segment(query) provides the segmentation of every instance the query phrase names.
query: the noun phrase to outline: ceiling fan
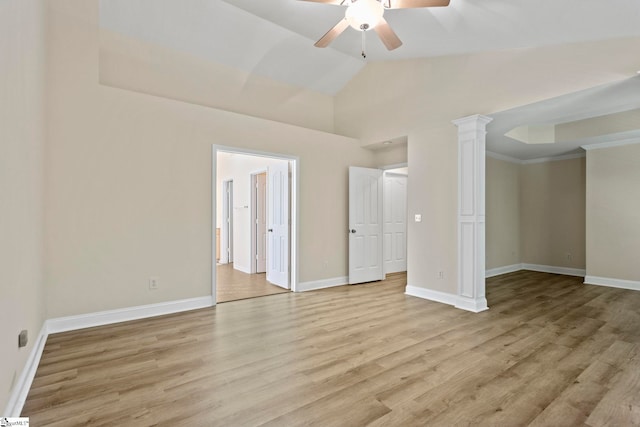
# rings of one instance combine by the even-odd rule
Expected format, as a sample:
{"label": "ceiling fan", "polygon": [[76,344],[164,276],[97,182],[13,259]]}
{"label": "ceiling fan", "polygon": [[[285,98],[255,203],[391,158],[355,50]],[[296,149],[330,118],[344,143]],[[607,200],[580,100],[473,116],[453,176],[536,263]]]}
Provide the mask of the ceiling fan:
{"label": "ceiling fan", "polygon": [[321,48],[327,47],[331,42],[350,26],[355,29],[362,32],[362,56],[366,58],[365,49],[365,32],[373,29],[379,37],[388,50],[393,50],[401,46],[402,42],[383,17],[385,9],[401,9],[408,8],[441,7],[448,6],[451,0],[302,0],[312,2],[347,6],[344,18],[317,41],[314,45]]}

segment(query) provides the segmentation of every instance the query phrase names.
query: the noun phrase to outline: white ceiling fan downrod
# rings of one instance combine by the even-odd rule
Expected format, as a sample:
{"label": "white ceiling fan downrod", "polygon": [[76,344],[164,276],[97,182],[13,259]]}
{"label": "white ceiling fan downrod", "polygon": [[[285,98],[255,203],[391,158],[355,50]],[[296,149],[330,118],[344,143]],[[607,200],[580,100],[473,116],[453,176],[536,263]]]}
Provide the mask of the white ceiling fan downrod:
{"label": "white ceiling fan downrod", "polygon": [[366,60],[366,36],[367,30],[369,26],[368,24],[362,24],[363,29],[362,30],[362,47],[361,54],[364,60],[365,58]]}

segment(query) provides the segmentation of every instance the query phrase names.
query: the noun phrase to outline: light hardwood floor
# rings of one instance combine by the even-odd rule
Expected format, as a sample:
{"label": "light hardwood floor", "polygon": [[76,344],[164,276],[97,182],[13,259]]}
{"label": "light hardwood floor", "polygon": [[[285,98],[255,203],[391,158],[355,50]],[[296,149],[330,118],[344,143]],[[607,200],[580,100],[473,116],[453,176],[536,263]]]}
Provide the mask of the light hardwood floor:
{"label": "light hardwood floor", "polygon": [[619,426],[640,425],[640,292],[583,285],[580,278],[530,272],[518,272],[488,280],[489,311],[477,314],[404,295],[405,275],[395,275],[384,282],[296,294],[290,293],[223,304],[213,308],[50,336],[23,412],[34,426],[106,425],[301,426],[447,426],[470,425],[503,426]]}
{"label": "light hardwood floor", "polygon": [[280,287],[267,282],[265,273],[255,274],[248,274],[240,271],[233,268],[233,264],[224,264],[222,265],[217,265],[216,272],[217,270],[217,302],[220,303],[238,300],[290,292],[289,290]]}

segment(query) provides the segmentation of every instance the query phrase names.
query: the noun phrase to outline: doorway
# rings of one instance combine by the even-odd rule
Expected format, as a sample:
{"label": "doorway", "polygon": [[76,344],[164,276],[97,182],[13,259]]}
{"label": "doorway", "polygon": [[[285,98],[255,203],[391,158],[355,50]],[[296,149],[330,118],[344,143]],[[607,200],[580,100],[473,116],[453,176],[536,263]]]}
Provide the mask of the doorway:
{"label": "doorway", "polygon": [[[297,183],[298,179],[297,158],[288,156],[227,147],[213,146],[213,225],[216,230],[225,226],[225,214],[230,215],[232,262],[223,263],[225,242],[220,242],[221,250],[214,258],[220,257],[221,263],[216,263],[212,280],[212,290],[217,303],[295,291],[297,284]],[[232,182],[231,195],[225,195],[227,182]],[[221,228],[220,234],[222,241],[226,233]]]}
{"label": "doorway", "polygon": [[348,230],[349,242],[349,284],[355,284],[383,280],[387,274],[407,272],[407,181],[408,169],[405,163],[380,169],[349,167],[349,226]]}
{"label": "doorway", "polygon": [[407,268],[407,191],[408,171],[407,167],[385,170],[383,177],[383,255],[383,268],[385,274],[406,272]]}

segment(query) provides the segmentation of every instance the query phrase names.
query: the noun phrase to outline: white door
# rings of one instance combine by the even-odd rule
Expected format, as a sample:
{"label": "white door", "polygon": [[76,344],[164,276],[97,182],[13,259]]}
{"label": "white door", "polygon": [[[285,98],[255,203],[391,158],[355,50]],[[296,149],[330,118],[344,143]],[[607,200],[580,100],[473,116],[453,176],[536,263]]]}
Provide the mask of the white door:
{"label": "white door", "polygon": [[383,264],[383,212],[382,208],[383,186],[381,170],[356,167],[349,167],[349,283],[353,284],[380,280],[384,279]]}
{"label": "white door", "polygon": [[268,242],[267,259],[267,281],[284,288],[289,289],[289,166],[288,162],[282,162],[281,164],[270,166],[267,173],[268,181],[267,190],[268,194],[267,201]]}
{"label": "white door", "polygon": [[266,273],[267,238],[267,205],[266,201],[267,195],[267,173],[261,173],[255,176],[256,180],[256,201],[255,199],[256,207],[255,229],[256,237],[256,252],[255,256],[256,268],[256,273]]}
{"label": "white door", "polygon": [[233,261],[233,181],[229,180],[227,181],[223,181],[222,186],[223,195],[222,200],[222,213],[221,236],[221,252],[219,261],[221,264],[232,263]]}
{"label": "white door", "polygon": [[383,246],[384,258],[384,273],[405,272],[407,268],[406,251],[406,238],[407,226],[406,222],[407,214],[407,176],[389,173],[385,173],[384,178],[384,222],[383,231],[384,235]]}

